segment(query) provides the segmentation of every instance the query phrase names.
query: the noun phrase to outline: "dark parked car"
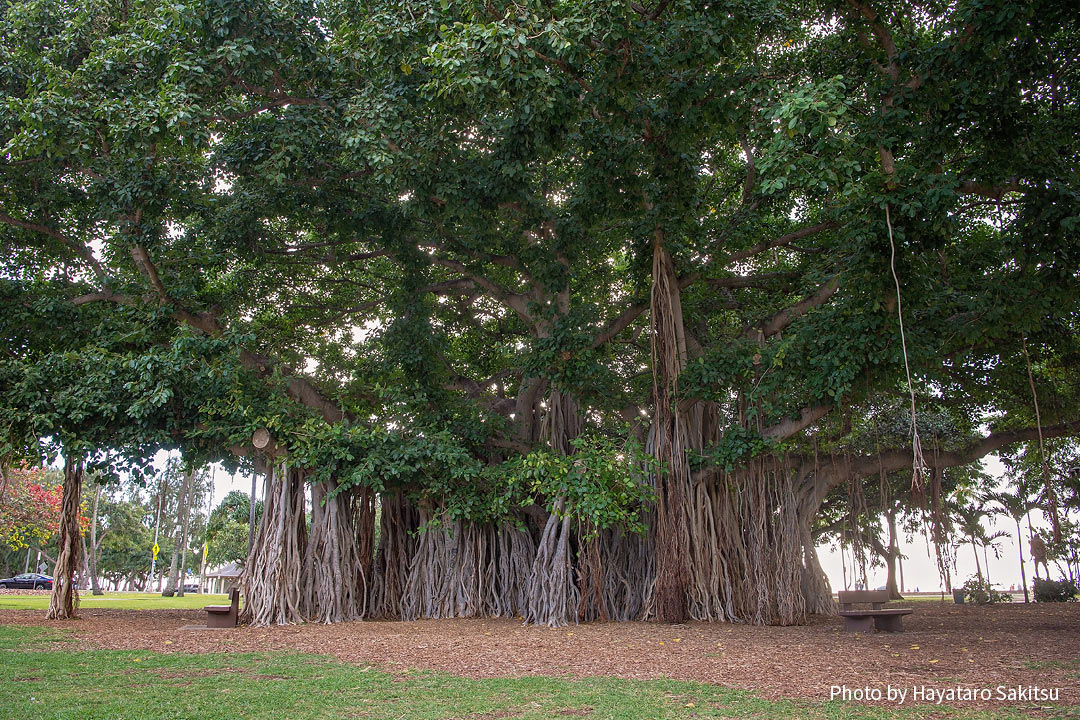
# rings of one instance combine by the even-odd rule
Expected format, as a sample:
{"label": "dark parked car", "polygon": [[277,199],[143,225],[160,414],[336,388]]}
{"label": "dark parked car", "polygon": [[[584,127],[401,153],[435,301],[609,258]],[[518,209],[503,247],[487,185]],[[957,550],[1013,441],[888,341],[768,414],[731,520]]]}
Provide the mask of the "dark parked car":
{"label": "dark parked car", "polygon": [[27,573],[18,575],[14,577],[0,580],[0,588],[21,589],[47,589],[51,590],[53,585],[53,578],[47,575],[36,573]]}

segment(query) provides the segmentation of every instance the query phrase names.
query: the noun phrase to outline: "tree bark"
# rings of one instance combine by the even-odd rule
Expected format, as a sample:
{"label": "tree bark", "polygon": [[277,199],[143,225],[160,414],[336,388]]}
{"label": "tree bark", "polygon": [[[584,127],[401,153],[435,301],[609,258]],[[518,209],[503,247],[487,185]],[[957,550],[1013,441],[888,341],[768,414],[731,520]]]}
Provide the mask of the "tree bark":
{"label": "tree bark", "polygon": [[169,571],[165,589],[162,593],[165,596],[172,596],[176,593],[181,548],[183,543],[183,520],[187,503],[187,497],[192,475],[191,471],[184,473],[184,478],[177,490],[177,512],[175,520],[173,535],[174,540]]}
{"label": "tree bark", "polygon": [[245,597],[245,605],[241,612],[240,620],[256,626],[281,625],[304,622],[301,593],[304,555],[307,541],[303,476],[300,471],[282,462],[277,471],[268,473],[268,489],[255,543],[244,567],[241,584]]}
{"label": "tree bark", "polygon": [[654,232],[651,301],[651,331],[655,441],[654,452],[659,465],[656,475],[656,540],[657,572],[654,599],[654,617],[658,622],[683,623],[689,619],[688,602],[689,576],[686,560],[689,548],[683,545],[687,531],[684,507],[689,489],[690,476],[677,397],[677,381],[686,360],[686,345],[679,290],[672,259],[665,246],[663,233],[658,229]]}
{"label": "tree bark", "polygon": [[81,541],[81,532],[79,526],[80,499],[83,470],[81,461],[65,457],[64,480],[62,494],[62,507],[58,539],[58,552],[54,575],[54,582],[46,619],[69,619],[75,617],[79,599],[75,584],[75,572],[80,563]]}
{"label": "tree bark", "polygon": [[99,553],[98,526],[98,514],[101,489],[100,484],[96,489],[92,509],[92,513],[90,531],[90,538],[88,558],[88,568],[92,592],[93,595],[99,596],[104,594],[99,584],[97,568],[97,561]]}
{"label": "tree bark", "polygon": [[189,540],[190,515],[195,486],[194,479],[196,475],[193,468],[187,474],[181,525],[179,575],[176,596],[184,597],[184,588],[186,577],[186,563]]}
{"label": "tree bark", "polygon": [[314,482],[311,487],[311,530],[304,557],[302,611],[306,619],[324,623],[332,623],[361,618],[367,615],[368,597],[368,579],[357,543],[354,521],[355,515],[350,505],[348,492],[335,494],[336,483],[332,480],[325,483]]}
{"label": "tree bark", "polygon": [[886,587],[890,600],[904,600],[897,586],[897,565],[900,558],[900,552],[897,533],[895,510],[889,510],[886,514],[889,536],[889,545],[885,557],[887,568],[887,580]]}
{"label": "tree bark", "polygon": [[1022,531],[1019,517],[1014,517],[1017,530],[1017,542],[1018,548],[1020,569],[1025,603],[1029,603],[1030,599],[1026,577],[1022,547]]}

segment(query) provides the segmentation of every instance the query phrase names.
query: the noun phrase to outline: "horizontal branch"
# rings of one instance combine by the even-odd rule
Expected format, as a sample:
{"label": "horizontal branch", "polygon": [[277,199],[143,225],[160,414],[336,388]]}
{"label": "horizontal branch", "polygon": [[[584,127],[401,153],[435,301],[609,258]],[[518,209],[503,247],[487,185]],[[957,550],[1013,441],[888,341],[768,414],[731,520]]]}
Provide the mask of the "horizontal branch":
{"label": "horizontal branch", "polygon": [[527,454],[533,450],[532,446],[522,441],[503,438],[492,437],[487,440],[487,444],[491,446],[496,447],[513,450],[522,454]]}
{"label": "horizontal branch", "polygon": [[610,341],[631,324],[642,314],[649,309],[649,303],[639,303],[628,308],[615,318],[598,334],[593,339],[591,347],[595,349],[601,347]]}
{"label": "horizontal branch", "polygon": [[79,296],[72,299],[73,304],[80,305],[96,302],[104,301],[127,305],[135,305],[135,300],[129,296],[117,293],[108,288],[104,290]]}
{"label": "horizontal branch", "polygon": [[101,265],[84,243],[76,242],[62,233],[45,225],[25,221],[0,213],[0,222],[17,227],[46,235],[60,241],[80,258],[88,263],[96,276],[105,284],[106,275]]}
{"label": "horizontal branch", "polygon": [[999,185],[988,185],[973,181],[965,181],[960,184],[958,193],[962,195],[975,195],[990,200],[1001,200],[1006,194],[1014,192],[1021,192],[1023,188],[1019,183],[1012,181]]}
{"label": "horizontal branch", "polygon": [[[345,413],[339,406],[324,397],[317,387],[310,380],[290,372],[287,368],[282,368],[286,376],[286,392],[294,401],[318,411],[328,423],[332,423],[345,419]],[[264,376],[271,374],[275,363],[268,358],[242,349],[239,357],[242,366]]]}
{"label": "horizontal branch", "polygon": [[789,245],[799,240],[830,229],[838,228],[840,224],[830,221],[826,221],[791,232],[769,241],[754,246],[746,250],[733,253],[727,257],[727,262],[736,262],[750,258],[767,250]]}
{"label": "horizontal branch", "polygon": [[528,306],[528,296],[510,291],[500,286],[488,278],[473,272],[462,262],[438,256],[432,256],[431,261],[435,264],[457,271],[472,281],[494,298],[516,312],[523,321],[530,325],[535,323],[535,319],[529,311]]}
{"label": "horizontal branch", "polygon": [[801,409],[800,417],[795,419],[789,418],[785,419],[763,430],[761,434],[767,439],[780,440],[787,438],[799,432],[825,416],[831,411],[833,405],[828,404],[824,405],[812,406]]}
{"label": "horizontal branch", "polygon": [[[704,278],[704,282],[712,289],[732,289],[758,287],[762,287],[778,280],[790,279],[798,277],[798,272],[778,272],[764,273],[753,275],[738,275],[715,278]],[[703,274],[699,272],[685,274],[678,278],[678,285],[680,290],[685,289],[691,285],[703,280]]]}
{"label": "horizontal branch", "polygon": [[[882,471],[891,472],[911,468],[913,463],[912,449],[907,448],[900,450],[892,450],[872,455],[853,457],[833,455],[818,458],[817,464],[821,469],[820,476],[827,479],[827,489],[841,484],[853,478],[869,477]],[[956,450],[940,452],[924,452],[924,459],[928,467],[941,469],[966,465],[1000,449],[1021,442],[1038,440],[1039,430],[1036,426],[1021,429],[993,432]],[[1080,436],[1080,420],[1041,428],[1044,438],[1071,436]]]}
{"label": "horizontal branch", "polygon": [[745,338],[755,340],[763,340],[781,332],[797,319],[803,316],[811,310],[824,304],[838,291],[839,281],[835,275],[811,295],[799,302],[775,314],[763,324],[750,327],[745,330],[743,334]]}

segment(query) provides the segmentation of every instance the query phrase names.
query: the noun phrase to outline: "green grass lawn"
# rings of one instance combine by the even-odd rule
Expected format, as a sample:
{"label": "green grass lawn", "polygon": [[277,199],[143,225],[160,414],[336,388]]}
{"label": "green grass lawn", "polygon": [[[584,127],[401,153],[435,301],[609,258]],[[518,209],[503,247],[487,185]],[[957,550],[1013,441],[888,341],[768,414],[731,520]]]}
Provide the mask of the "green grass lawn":
{"label": "green grass lawn", "polygon": [[161,720],[178,718],[234,720],[248,718],[370,718],[374,720],[478,719],[517,718],[524,720],[577,717],[634,720],[677,718],[798,718],[889,720],[948,717],[978,719],[1025,717],[1022,710],[979,712],[924,706],[897,710],[827,702],[765,701],[746,691],[669,680],[633,681],[608,678],[578,679],[540,677],[471,680],[440,673],[408,671],[392,674],[375,668],[342,664],[324,656],[280,652],[253,654],[163,654],[145,651],[84,651],[71,649],[66,633],[42,628],[0,626],[0,716],[22,720],[55,719]]}
{"label": "green grass lawn", "polygon": [[[80,607],[87,608],[150,609],[199,609],[209,604],[228,604],[227,595],[214,595],[188,594],[183,597],[163,597],[158,593],[106,593],[100,596],[94,596],[87,591],[80,593]],[[18,609],[47,610],[50,596],[45,592],[38,595],[0,595],[0,609]]]}

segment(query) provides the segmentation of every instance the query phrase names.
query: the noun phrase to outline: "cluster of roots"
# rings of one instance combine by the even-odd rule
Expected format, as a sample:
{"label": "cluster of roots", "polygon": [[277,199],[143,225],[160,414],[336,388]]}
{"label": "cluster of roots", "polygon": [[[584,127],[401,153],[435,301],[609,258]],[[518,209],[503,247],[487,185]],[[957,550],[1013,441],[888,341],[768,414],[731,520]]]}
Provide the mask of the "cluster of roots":
{"label": "cluster of roots", "polygon": [[[572,520],[561,497],[547,511],[534,511],[496,525],[462,521],[438,522],[438,508],[414,506],[400,490],[377,495],[364,488],[341,489],[325,483],[307,483],[304,470],[281,465],[268,475],[264,514],[242,580],[246,601],[241,620],[256,625],[344,621],[372,618],[516,617],[537,625],[561,626],[582,621],[665,619],[657,613],[657,540],[655,508],[647,518],[648,532],[640,534],[583,527]],[[737,473],[713,473],[686,481],[678,511],[680,535],[672,540],[685,565],[685,606],[690,619],[771,624],[804,623],[807,612],[829,612],[832,606],[828,587],[809,538],[807,513],[817,508],[799,502],[790,471],[777,462],[760,461]],[[306,494],[312,496],[310,528],[305,516]]]}

